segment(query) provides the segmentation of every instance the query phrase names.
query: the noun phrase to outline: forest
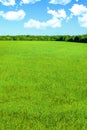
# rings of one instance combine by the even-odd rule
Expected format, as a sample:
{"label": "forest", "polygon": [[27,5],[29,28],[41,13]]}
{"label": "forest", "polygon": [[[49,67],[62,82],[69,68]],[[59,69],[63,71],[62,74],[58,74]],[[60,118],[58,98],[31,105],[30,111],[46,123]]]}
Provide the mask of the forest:
{"label": "forest", "polygon": [[20,35],[12,36],[8,35],[4,36],[0,36],[0,40],[5,40],[3,41],[8,40],[14,40],[19,41],[17,40],[28,41],[62,41],[77,42],[81,42],[79,43],[83,42],[81,43],[87,43],[87,34],[83,34],[85,35],[72,35],[74,36],[66,35],[59,35],[49,36],[47,35],[43,36],[39,35],[41,36],[29,35]]}

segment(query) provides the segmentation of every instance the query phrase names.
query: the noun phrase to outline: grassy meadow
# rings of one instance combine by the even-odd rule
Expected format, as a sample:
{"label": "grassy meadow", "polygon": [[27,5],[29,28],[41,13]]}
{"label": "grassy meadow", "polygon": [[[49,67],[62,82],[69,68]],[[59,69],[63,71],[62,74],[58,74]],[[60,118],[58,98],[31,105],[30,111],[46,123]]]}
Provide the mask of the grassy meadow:
{"label": "grassy meadow", "polygon": [[0,130],[87,130],[87,44],[73,43],[66,42],[38,41],[0,41]]}

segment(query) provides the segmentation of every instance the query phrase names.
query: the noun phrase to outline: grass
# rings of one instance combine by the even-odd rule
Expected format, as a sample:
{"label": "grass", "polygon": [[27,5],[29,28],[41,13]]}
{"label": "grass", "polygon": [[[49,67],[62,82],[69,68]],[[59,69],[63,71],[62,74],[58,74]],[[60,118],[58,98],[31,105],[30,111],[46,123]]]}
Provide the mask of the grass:
{"label": "grass", "polygon": [[39,42],[11,41],[0,41],[0,130],[87,130],[87,44],[82,44],[62,42]]}

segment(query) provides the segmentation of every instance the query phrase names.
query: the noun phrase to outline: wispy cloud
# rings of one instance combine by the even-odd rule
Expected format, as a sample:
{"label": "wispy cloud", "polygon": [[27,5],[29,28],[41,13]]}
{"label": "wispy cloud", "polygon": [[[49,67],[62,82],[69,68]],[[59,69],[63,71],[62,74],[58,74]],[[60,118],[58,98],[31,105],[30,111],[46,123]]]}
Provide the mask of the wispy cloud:
{"label": "wispy cloud", "polygon": [[[2,3],[2,5],[7,6],[14,6],[16,4],[16,0],[0,0],[0,3]],[[21,5],[24,4],[33,4],[42,0],[20,0],[19,4]]]}
{"label": "wispy cloud", "polygon": [[0,3],[2,3],[2,5],[9,6],[14,6],[16,4],[15,1],[16,0],[0,0]]}
{"label": "wispy cloud", "polygon": [[40,1],[41,0],[21,0],[20,5],[25,4],[33,4]]}
{"label": "wispy cloud", "polygon": [[50,2],[48,3],[52,4],[56,4],[65,5],[71,2],[73,0],[50,0]]}

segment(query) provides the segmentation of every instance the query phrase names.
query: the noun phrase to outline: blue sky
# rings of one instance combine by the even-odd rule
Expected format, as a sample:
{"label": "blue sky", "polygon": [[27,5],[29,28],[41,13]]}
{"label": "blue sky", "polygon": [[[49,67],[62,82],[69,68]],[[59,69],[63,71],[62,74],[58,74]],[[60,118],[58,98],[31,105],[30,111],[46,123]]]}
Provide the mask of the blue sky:
{"label": "blue sky", "polygon": [[70,35],[87,34],[87,0],[0,0],[0,35],[29,35],[63,35],[68,34]]}

